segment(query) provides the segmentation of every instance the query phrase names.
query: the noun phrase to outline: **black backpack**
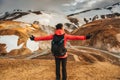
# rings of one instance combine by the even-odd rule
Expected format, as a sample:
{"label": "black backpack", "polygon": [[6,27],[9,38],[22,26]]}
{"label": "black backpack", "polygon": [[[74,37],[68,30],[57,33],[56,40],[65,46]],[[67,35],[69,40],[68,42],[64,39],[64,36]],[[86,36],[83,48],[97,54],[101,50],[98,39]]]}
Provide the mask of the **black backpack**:
{"label": "black backpack", "polygon": [[51,51],[54,56],[64,56],[66,54],[67,50],[64,46],[64,35],[66,34],[61,35],[57,35],[55,34],[51,43]]}

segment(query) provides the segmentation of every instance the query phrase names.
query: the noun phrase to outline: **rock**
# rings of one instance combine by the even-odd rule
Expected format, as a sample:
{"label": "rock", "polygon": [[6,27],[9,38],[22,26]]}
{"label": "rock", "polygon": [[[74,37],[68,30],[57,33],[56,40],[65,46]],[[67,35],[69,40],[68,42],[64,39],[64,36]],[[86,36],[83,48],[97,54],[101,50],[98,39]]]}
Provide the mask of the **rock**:
{"label": "rock", "polygon": [[6,48],[6,44],[1,44],[0,42],[0,55],[6,55],[7,53]]}
{"label": "rock", "polygon": [[15,49],[9,52],[8,55],[13,55],[11,56],[20,55],[25,55],[33,53],[31,52],[32,51],[27,48],[22,48],[20,49]]}

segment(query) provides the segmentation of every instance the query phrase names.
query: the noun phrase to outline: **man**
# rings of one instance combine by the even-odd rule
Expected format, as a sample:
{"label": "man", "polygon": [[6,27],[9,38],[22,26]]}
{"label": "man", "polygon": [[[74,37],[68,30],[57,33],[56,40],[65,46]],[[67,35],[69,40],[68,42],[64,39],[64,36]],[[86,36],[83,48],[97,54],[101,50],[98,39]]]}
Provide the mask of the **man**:
{"label": "man", "polygon": [[[61,56],[55,56],[56,71],[56,80],[60,80],[61,75],[60,74],[60,63],[62,63],[62,80],[67,80],[67,77],[66,66],[68,53],[66,51],[65,55]],[[64,29],[63,24],[60,23],[56,25],[56,27],[55,34],[59,36],[59,35],[63,35],[64,33],[64,48],[66,45],[67,40],[85,40],[90,38],[92,36],[89,34],[85,36],[81,36],[69,35],[65,33]],[[52,40],[54,38],[54,34],[52,34],[47,36],[41,37],[37,37],[31,36],[30,39],[35,41],[46,40]]]}

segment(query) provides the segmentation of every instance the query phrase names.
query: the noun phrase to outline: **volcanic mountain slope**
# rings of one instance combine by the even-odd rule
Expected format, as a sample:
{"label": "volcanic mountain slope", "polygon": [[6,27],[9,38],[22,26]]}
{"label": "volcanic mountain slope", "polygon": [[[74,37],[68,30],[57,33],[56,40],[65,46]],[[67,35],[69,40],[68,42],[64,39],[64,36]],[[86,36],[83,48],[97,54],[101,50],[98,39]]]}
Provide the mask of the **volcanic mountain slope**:
{"label": "volcanic mountain slope", "polygon": [[30,11],[26,12],[20,11],[16,12],[18,11],[14,12],[16,11],[11,11],[13,12],[9,12],[3,13],[5,14],[0,16],[0,20],[4,20],[5,21],[9,20],[14,21],[18,21],[27,23],[31,23],[31,25],[34,21],[38,21],[41,25],[46,26],[48,27],[46,28],[50,27],[54,27],[56,24],[61,23],[65,24],[65,28],[67,29],[71,29],[69,31],[71,30],[72,32],[75,28],[76,30],[76,27],[78,23],[76,25],[75,21],[76,23],[76,19],[74,19],[71,21],[67,19],[66,15],[64,15],[56,13],[52,13],[44,11]]}
{"label": "volcanic mountain slope", "polygon": [[[28,54],[38,50],[39,52],[39,50],[43,50],[49,48],[50,48],[50,41],[40,42],[35,42],[30,40],[29,38],[31,35],[38,36],[43,36],[53,33],[55,29],[53,27],[41,25],[38,21],[33,21],[35,22],[31,24],[22,22],[14,21],[0,21],[0,41],[1,51],[0,53],[3,54],[7,53],[12,54],[18,55],[21,54]],[[68,32],[67,29],[66,31]]]}
{"label": "volcanic mountain slope", "polygon": [[0,20],[12,20],[17,19],[30,13],[30,12],[33,13],[38,14],[36,15],[41,14],[43,14],[39,11],[32,11],[28,12],[16,11],[12,12],[14,13],[5,12],[5,14],[1,16],[0,15]]}
{"label": "volcanic mountain slope", "polygon": [[[7,54],[8,53],[13,54],[26,54],[30,53],[38,49],[39,47],[38,45],[39,43],[32,42],[33,47],[32,45],[32,47],[28,45],[31,45],[31,42],[29,39],[29,36],[32,35],[38,36],[47,35],[47,33],[42,30],[41,30],[40,26],[36,29],[34,26],[36,25],[32,25],[27,23],[12,21],[0,21],[0,39],[1,45],[0,43],[1,47],[1,53],[2,53],[6,52],[7,49]],[[12,48],[14,46],[20,46],[22,47],[11,49],[8,48]],[[35,47],[34,49],[35,44],[37,49],[35,49]],[[16,41],[17,38],[17,43]]]}
{"label": "volcanic mountain slope", "polygon": [[83,42],[79,41],[74,42],[70,42],[74,45],[87,45],[97,48],[107,50],[111,52],[120,53],[120,38],[119,40],[120,35],[119,37],[120,31],[120,19],[118,18],[110,18],[108,19],[98,20],[84,25],[80,28],[72,32],[72,34],[77,35],[85,35],[89,33],[92,34],[92,38],[89,40],[87,40]]}
{"label": "volcanic mountain slope", "polygon": [[81,26],[81,22],[83,24],[84,23],[93,22],[91,21],[97,20],[103,18],[118,17],[120,17],[120,2],[116,3],[115,4],[100,8],[95,8],[82,11],[78,9],[79,10],[75,9],[75,13],[69,14],[68,17],[70,17],[78,19]]}
{"label": "volcanic mountain slope", "polygon": [[47,25],[54,27],[56,24],[60,22],[64,24],[65,23],[72,23],[65,17],[67,16],[55,13],[52,13],[40,11],[36,11],[26,12],[19,11],[21,12],[16,12],[12,11],[14,12],[7,12],[2,16],[4,17],[0,16],[0,20],[4,20],[4,21],[8,20],[15,21],[19,21],[29,23],[33,23],[35,21],[39,21],[40,23],[41,24],[46,26]]}

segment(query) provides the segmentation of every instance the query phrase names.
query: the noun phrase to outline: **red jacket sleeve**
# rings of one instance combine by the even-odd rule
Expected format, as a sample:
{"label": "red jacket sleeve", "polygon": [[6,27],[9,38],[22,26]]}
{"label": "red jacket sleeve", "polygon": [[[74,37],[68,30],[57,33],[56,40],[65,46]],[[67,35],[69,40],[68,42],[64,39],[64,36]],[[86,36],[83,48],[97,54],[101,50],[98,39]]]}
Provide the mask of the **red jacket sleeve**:
{"label": "red jacket sleeve", "polygon": [[53,35],[47,35],[49,36],[39,37],[35,37],[34,39],[35,41],[39,41],[42,40],[40,41],[45,40],[52,40],[53,39]]}
{"label": "red jacket sleeve", "polygon": [[82,36],[70,35],[66,34],[66,39],[69,40],[86,40],[86,36]]}

